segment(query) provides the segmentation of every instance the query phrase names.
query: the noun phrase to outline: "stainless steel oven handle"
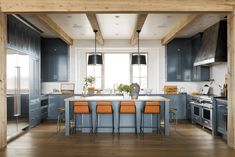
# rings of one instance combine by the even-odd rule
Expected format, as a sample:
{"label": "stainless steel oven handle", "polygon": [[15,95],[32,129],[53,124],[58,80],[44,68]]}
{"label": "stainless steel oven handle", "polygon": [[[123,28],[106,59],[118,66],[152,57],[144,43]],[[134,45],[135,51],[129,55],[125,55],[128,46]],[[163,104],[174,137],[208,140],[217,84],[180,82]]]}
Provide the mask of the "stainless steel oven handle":
{"label": "stainless steel oven handle", "polygon": [[191,100],[190,104],[195,105],[201,106],[200,105],[200,103],[192,101]]}
{"label": "stainless steel oven handle", "polygon": [[204,121],[204,123],[208,124],[208,121]]}

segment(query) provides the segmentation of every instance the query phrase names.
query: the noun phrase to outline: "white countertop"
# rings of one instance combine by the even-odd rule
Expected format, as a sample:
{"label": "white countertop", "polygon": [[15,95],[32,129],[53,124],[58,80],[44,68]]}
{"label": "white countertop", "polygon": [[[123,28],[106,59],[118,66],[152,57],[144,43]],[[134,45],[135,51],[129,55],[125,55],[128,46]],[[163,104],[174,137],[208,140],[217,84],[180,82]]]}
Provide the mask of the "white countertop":
{"label": "white countertop", "polygon": [[166,101],[168,102],[172,100],[167,98],[160,96],[139,96],[138,99],[134,99],[128,98],[130,99],[124,99],[123,96],[89,96],[85,97],[79,96],[74,96],[64,99],[66,101],[137,101],[135,102],[140,101]]}

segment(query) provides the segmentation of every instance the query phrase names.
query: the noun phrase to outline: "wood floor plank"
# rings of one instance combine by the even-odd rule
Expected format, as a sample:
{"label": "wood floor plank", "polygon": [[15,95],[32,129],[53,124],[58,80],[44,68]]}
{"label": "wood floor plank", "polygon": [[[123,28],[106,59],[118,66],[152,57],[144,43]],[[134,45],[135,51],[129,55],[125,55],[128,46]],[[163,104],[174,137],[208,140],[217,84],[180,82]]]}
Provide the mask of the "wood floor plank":
{"label": "wood floor plank", "polygon": [[25,134],[21,137],[12,142],[4,149],[0,151],[0,157],[65,157],[63,156],[70,157],[122,157],[122,156],[129,157],[173,157],[235,157],[235,150],[230,149],[226,144],[226,142],[219,137],[213,137],[209,132],[189,123],[183,123],[179,125],[176,132],[172,127],[172,135],[169,137],[164,137],[151,133],[145,134],[144,136],[140,136],[133,134],[124,134],[112,136],[111,134],[103,134],[91,135],[78,133],[70,137],[65,137],[63,132],[56,134],[56,127],[54,123],[44,123]]}

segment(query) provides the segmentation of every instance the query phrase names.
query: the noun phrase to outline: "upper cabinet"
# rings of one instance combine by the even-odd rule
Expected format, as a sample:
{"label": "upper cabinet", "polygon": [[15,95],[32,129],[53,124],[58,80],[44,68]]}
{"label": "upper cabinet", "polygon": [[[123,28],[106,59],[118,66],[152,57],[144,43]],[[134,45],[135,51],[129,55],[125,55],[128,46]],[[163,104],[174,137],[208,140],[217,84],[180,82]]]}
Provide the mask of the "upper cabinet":
{"label": "upper cabinet", "polygon": [[197,54],[200,48],[201,44],[201,40],[202,34],[198,34],[191,38],[180,38],[172,40],[169,44],[166,45],[166,63],[167,61],[166,68],[167,81],[171,82],[175,81],[179,82],[200,81],[208,81],[210,77],[210,74],[209,67],[205,66],[198,66],[194,67],[193,64],[195,60]]}
{"label": "upper cabinet", "polygon": [[191,70],[192,66],[191,47],[191,40],[189,39],[173,39],[166,47],[166,57],[167,65],[166,63],[167,69],[167,81],[191,81]]}
{"label": "upper cabinet", "polygon": [[40,48],[41,41],[40,34],[31,28],[19,19],[16,17],[12,15],[8,15],[7,18],[7,37],[8,41],[7,44],[8,48],[12,48],[17,50],[28,54],[32,57],[38,59],[40,58],[40,52],[41,52]]}
{"label": "upper cabinet", "polygon": [[[193,66],[192,73],[192,81],[208,81],[210,78],[210,70],[209,66]],[[197,34],[191,38],[192,52],[192,63],[194,63],[199,50],[201,46],[202,33],[199,33]]]}
{"label": "upper cabinet", "polygon": [[42,41],[42,45],[41,50],[42,48],[41,57],[41,70],[42,68],[41,74],[42,78],[41,78],[43,82],[64,82],[68,81],[68,74],[69,46],[64,42],[60,39],[54,38],[43,38]]}

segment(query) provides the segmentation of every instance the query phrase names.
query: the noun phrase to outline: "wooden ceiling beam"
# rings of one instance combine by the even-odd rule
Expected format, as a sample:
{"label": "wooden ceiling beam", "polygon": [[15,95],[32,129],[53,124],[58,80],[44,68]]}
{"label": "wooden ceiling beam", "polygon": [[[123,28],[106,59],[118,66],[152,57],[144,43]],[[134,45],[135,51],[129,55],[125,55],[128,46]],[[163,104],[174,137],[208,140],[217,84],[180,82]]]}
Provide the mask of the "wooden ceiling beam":
{"label": "wooden ceiling beam", "polygon": [[145,12],[149,13],[156,12],[170,13],[179,12],[233,12],[233,6],[235,2],[234,0],[145,0],[141,1],[129,0],[122,1],[112,0],[75,0],[71,1],[63,0],[27,0],[27,2],[24,0],[1,0],[1,11],[7,13],[84,13],[88,12],[111,13],[141,13]]}
{"label": "wooden ceiling beam", "polygon": [[164,36],[161,40],[162,45],[168,44],[170,41],[174,39],[178,32],[179,32],[185,28],[197,18],[201,15],[199,14],[192,14],[190,15],[189,15],[180,22]]}
{"label": "wooden ceiling beam", "polygon": [[35,14],[35,16],[41,23],[45,25],[58,35],[60,39],[61,39],[67,43],[68,45],[72,45],[73,43],[73,39],[65,32],[64,31],[60,26],[53,21],[50,17],[45,14]]}
{"label": "wooden ceiling beam", "polygon": [[146,20],[148,14],[138,14],[137,21],[134,29],[132,35],[130,42],[131,42],[131,45],[135,45],[137,41],[138,37],[138,35],[137,30],[141,30]]}
{"label": "wooden ceiling beam", "polygon": [[97,30],[96,37],[97,42],[101,45],[104,45],[104,40],[99,26],[96,15],[95,13],[86,13],[86,15],[90,23],[93,30]]}

